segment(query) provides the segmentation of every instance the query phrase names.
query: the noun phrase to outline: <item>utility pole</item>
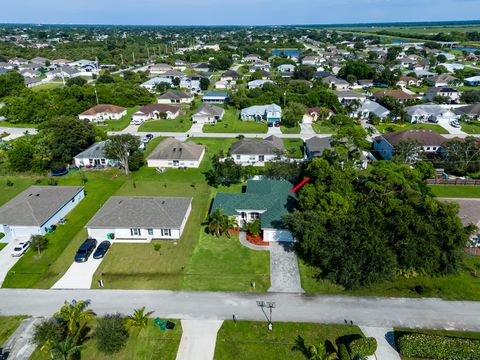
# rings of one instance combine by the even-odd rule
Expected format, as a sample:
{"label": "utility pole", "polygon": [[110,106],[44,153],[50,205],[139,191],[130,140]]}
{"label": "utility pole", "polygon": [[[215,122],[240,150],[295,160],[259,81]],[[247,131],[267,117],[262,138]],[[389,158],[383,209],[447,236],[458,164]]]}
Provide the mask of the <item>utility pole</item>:
{"label": "utility pole", "polygon": [[95,97],[96,95],[96,102],[98,106],[99,104],[98,94],[96,88],[96,87],[94,87]]}
{"label": "utility pole", "polygon": [[120,54],[122,66],[124,65],[123,54]]}
{"label": "utility pole", "polygon": [[132,52],[133,64],[134,66],[135,64],[135,56],[134,52]]}

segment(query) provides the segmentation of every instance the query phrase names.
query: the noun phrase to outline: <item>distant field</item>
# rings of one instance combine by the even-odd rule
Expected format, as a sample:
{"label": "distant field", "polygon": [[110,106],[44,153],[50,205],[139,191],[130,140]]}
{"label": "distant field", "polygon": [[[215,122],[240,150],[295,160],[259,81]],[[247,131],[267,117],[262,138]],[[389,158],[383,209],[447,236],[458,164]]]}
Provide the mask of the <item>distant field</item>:
{"label": "distant field", "polygon": [[349,30],[377,33],[383,31],[400,32],[406,35],[419,34],[426,35],[442,33],[459,32],[467,32],[480,31],[480,26],[439,26],[441,27],[436,26],[432,27],[391,27],[365,28],[352,28]]}

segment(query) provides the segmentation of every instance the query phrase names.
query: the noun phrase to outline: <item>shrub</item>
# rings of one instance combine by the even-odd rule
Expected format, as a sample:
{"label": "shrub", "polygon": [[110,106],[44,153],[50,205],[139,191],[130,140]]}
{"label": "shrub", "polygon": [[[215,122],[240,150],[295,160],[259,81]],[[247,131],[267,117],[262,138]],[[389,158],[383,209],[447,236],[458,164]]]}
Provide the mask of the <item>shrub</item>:
{"label": "shrub", "polygon": [[56,186],[58,185],[58,181],[57,180],[53,178],[49,178],[48,181],[48,185],[52,186]]}
{"label": "shrub", "polygon": [[397,346],[399,351],[403,356],[410,357],[457,360],[477,360],[480,353],[480,340],[476,340],[457,338],[453,338],[437,335],[416,334],[412,334],[402,335],[397,341]]}
{"label": "shrub", "polygon": [[258,236],[260,234],[261,230],[261,223],[259,219],[256,219],[256,220],[249,222],[248,225],[247,230],[248,228],[248,233],[254,236]]}
{"label": "shrub", "polygon": [[107,354],[112,354],[121,350],[124,346],[128,338],[128,332],[125,326],[124,319],[118,314],[109,314],[98,320],[98,325],[96,330],[97,346],[98,350]]}
{"label": "shrub", "polygon": [[11,187],[15,184],[9,179],[7,179],[6,181],[6,185],[7,187]]}
{"label": "shrub", "polygon": [[362,358],[366,356],[370,356],[374,354],[377,348],[377,342],[375,338],[370,337],[368,338],[360,338],[355,340],[350,343],[350,351],[353,358]]}
{"label": "shrub", "polygon": [[351,360],[351,358],[349,353],[345,344],[340,344],[339,349],[338,356],[339,354],[339,360]]}
{"label": "shrub", "polygon": [[65,338],[66,332],[64,327],[62,323],[53,318],[51,318],[35,325],[32,338],[32,341],[36,346],[41,348],[44,347],[50,348],[53,344],[61,341]]}

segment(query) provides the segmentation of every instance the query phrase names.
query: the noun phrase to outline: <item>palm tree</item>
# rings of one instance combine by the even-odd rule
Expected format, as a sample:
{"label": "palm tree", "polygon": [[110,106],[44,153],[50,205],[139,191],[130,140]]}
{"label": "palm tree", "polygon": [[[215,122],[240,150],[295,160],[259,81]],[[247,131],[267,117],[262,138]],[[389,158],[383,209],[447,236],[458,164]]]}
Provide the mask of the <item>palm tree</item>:
{"label": "palm tree", "polygon": [[329,353],[326,349],[325,345],[321,343],[317,346],[312,345],[308,346],[305,344],[305,340],[299,335],[295,340],[295,344],[292,348],[292,351],[298,351],[302,353],[307,360],[337,360],[338,358],[337,353],[333,352],[334,353]]}
{"label": "palm tree", "polygon": [[230,229],[234,229],[238,227],[238,222],[234,216],[230,217],[226,215],[223,215],[223,222],[222,226],[227,235],[227,236],[230,240],[231,237],[230,233],[227,231]]}
{"label": "palm tree", "polygon": [[67,360],[71,359],[75,355],[77,355],[80,351],[80,346],[77,345],[75,339],[69,336],[65,340],[61,342],[55,342],[51,348],[50,351],[51,358],[54,360]]}
{"label": "palm tree", "polygon": [[221,212],[221,208],[217,208],[214,213],[212,213],[209,217],[209,221],[208,228],[210,232],[215,234],[218,238],[225,230],[223,226],[224,226],[224,216]]}
{"label": "palm tree", "polygon": [[72,302],[65,301],[64,307],[62,306],[61,310],[54,315],[56,318],[60,318],[67,324],[68,332],[71,337],[76,338],[80,335],[81,331],[87,322],[95,317],[94,311],[86,308],[90,305],[90,301],[86,300],[79,300],[81,301],[72,300]]}
{"label": "palm tree", "polygon": [[145,307],[143,307],[139,309],[135,309],[133,314],[129,316],[126,320],[126,323],[127,327],[131,328],[135,327],[141,329],[142,329],[146,328],[148,324],[148,320],[149,316],[153,314],[154,312],[155,311],[145,312]]}

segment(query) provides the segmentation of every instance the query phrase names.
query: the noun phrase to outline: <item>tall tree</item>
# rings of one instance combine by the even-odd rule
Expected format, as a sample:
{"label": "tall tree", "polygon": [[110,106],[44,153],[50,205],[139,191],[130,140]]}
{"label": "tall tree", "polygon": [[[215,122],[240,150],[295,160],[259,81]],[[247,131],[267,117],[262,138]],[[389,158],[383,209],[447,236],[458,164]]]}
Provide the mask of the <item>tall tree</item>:
{"label": "tall tree", "polygon": [[111,136],[107,141],[104,148],[104,152],[106,157],[112,159],[120,161],[120,162],[124,168],[126,175],[129,175],[129,158],[134,152],[138,151],[140,144],[140,139],[136,136],[128,134],[122,134],[120,135]]}
{"label": "tall tree", "polygon": [[67,325],[68,332],[71,337],[76,339],[80,336],[83,329],[87,322],[93,319],[95,316],[94,312],[88,308],[90,301],[86,300],[72,300],[72,302],[65,301],[64,305],[59,312],[55,313],[54,317],[59,318]]}

